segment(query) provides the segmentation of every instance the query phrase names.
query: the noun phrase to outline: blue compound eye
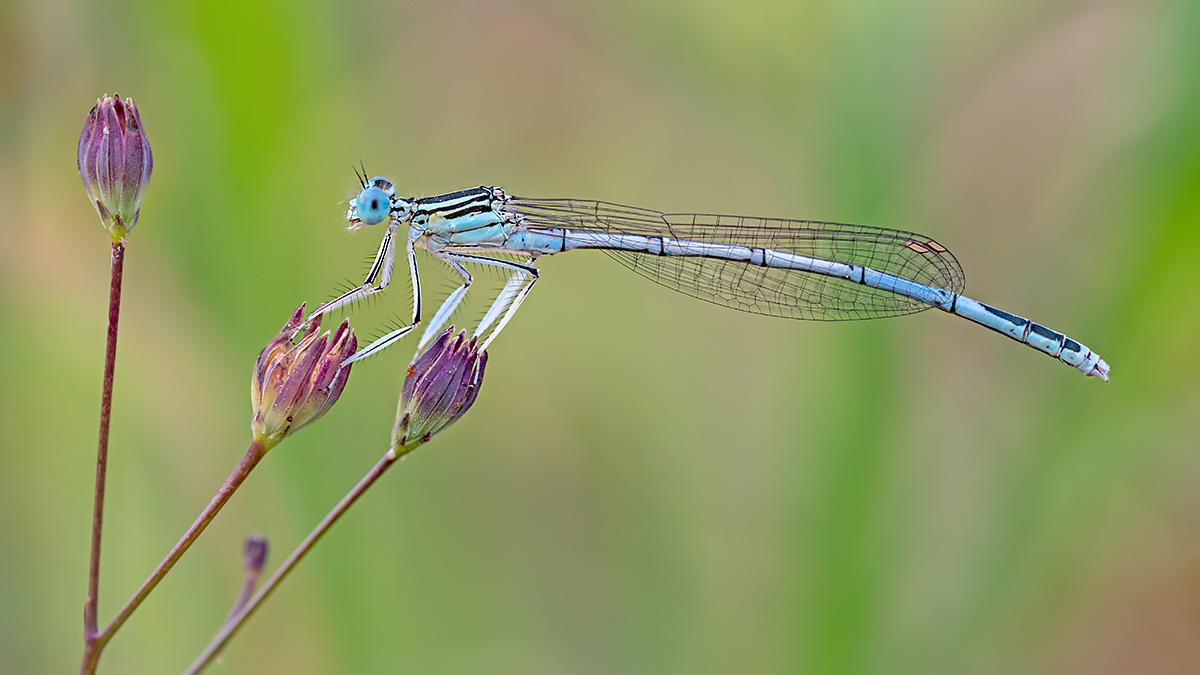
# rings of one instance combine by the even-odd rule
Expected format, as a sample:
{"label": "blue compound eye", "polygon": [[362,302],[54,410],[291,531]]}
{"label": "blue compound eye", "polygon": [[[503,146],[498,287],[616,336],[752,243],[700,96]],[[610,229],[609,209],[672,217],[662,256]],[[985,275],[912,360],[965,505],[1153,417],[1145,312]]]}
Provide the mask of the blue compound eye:
{"label": "blue compound eye", "polygon": [[369,225],[378,224],[387,218],[391,209],[391,201],[388,195],[380,187],[371,186],[360,191],[354,201],[355,214],[360,222]]}

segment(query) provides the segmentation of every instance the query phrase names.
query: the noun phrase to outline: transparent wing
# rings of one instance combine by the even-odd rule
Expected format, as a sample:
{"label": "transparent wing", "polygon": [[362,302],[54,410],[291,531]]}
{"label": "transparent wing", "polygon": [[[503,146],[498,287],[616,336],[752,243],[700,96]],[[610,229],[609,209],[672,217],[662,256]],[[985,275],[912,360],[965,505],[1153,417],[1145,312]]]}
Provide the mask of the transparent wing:
{"label": "transparent wing", "polygon": [[[606,202],[585,200],[513,198],[507,208],[524,215],[527,228],[562,228],[665,237],[691,241],[763,248],[837,262],[860,265],[939,289],[961,293],[966,283],[962,270],[952,253],[927,236],[905,231],[829,222],[700,214],[669,214]],[[932,307],[915,299],[838,278],[792,269],[766,267],[718,258],[650,255],[623,250],[604,250],[610,256],[647,279],[691,296],[734,309],[771,316],[817,320],[844,320],[888,317],[918,312]]]}

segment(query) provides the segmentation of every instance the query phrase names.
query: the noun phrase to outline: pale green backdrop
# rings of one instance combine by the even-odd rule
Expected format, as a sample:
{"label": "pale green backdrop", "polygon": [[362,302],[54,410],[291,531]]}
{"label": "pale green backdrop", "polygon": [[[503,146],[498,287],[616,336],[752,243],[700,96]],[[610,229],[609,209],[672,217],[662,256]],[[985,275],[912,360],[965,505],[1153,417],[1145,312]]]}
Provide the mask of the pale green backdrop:
{"label": "pale green backdrop", "polygon": [[[942,312],[884,321],[820,324],[747,316],[667,292],[594,252],[545,259],[541,283],[494,348],[480,399],[463,421],[385,476],[231,644],[217,673],[1157,673],[1200,671],[1200,12],[1195,0],[1017,2],[501,1],[360,4],[238,0],[171,3],[52,0],[0,6],[0,606],[0,673],[66,673],[79,666],[107,287],[107,240],[82,192],[73,158],[80,127],[97,96],[115,90],[139,103],[157,166],[127,257],[100,608],[106,621],[160,559],[241,456],[249,439],[248,373],[258,351],[300,301],[318,302],[361,277],[381,233],[342,228],[358,162],[417,197],[487,183],[520,195],[595,198],[663,209],[815,218],[918,230],[951,247],[967,271],[970,295],[1043,322],[1092,346],[1113,365],[1108,385]],[[221,517],[109,646],[101,673],[170,673],[184,669],[223,619],[240,578],[239,543],[249,531],[267,534],[278,562],[384,451],[411,342],[357,366],[343,399],[324,420],[273,450]],[[405,322],[410,297],[401,283],[349,316],[365,339]],[[454,282],[430,271],[426,303],[438,302]],[[481,315],[476,303],[454,318],[460,325]],[[501,280],[484,274],[480,295]]]}

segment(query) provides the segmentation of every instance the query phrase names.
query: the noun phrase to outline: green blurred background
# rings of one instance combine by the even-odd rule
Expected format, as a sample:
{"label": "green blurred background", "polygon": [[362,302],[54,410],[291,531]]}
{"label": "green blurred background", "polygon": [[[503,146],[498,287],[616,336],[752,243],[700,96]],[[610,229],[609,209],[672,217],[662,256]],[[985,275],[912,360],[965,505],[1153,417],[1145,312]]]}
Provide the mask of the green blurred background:
{"label": "green blurred background", "polygon": [[[719,309],[652,285],[597,252],[545,259],[542,282],[493,348],[483,395],[464,420],[388,474],[331,533],[229,647],[220,673],[997,673],[1200,672],[1200,337],[1200,5],[1193,1],[952,2],[509,1],[351,4],[245,0],[171,3],[51,1],[0,6],[0,606],[0,673],[71,673],[79,664],[108,272],[108,242],[81,190],[73,156],[80,126],[99,94],[134,96],[153,146],[157,169],[127,254],[99,612],[107,622],[209,499],[249,442],[248,375],[257,352],[300,301],[319,302],[361,278],[381,232],[343,230],[358,161],[417,197],[487,183],[520,195],[597,198],[661,209],[825,219],[918,230],[950,246],[967,271],[969,295],[1046,323],[1096,348],[1113,366],[1108,386],[981,328],[936,312],[891,320],[829,324],[776,320]],[[241,537],[265,532],[277,563],[384,451],[411,342],[357,366],[342,401],[325,419],[275,449],[206,534],[108,647],[101,673],[180,672],[222,622],[240,580]],[[404,322],[410,306],[402,265],[395,287],[350,315],[364,339]],[[454,287],[430,269],[427,304]],[[460,324],[479,318],[478,302],[454,318]]]}

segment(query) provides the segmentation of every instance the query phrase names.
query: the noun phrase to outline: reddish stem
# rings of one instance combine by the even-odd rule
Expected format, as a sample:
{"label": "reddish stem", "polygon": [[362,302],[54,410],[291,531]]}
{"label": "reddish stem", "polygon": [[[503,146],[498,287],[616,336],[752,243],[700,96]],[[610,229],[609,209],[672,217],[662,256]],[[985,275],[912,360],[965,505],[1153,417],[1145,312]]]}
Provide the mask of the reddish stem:
{"label": "reddish stem", "polygon": [[185,671],[185,675],[193,675],[200,672],[220,651],[274,589],[332,526],[383,473],[400,458],[390,450],[323,519],[316,527],[296,548],[263,585],[254,596],[233,615],[228,618],[206,648]]}
{"label": "reddish stem", "polygon": [[268,449],[262,441],[257,439],[252,442],[243,458],[198,517],[168,554],[104,630],[93,634],[86,644],[81,673],[89,674],[93,673],[103,648],[129,617],[207,527],[244,481],[250,472],[264,457]]}
{"label": "reddish stem", "polygon": [[97,630],[99,571],[108,446],[121,294],[125,245],[120,242],[113,242],[111,254],[110,289],[105,365],[102,388],[99,437],[96,467],[88,588],[84,611],[85,631],[85,644],[89,645],[94,641]]}

